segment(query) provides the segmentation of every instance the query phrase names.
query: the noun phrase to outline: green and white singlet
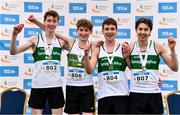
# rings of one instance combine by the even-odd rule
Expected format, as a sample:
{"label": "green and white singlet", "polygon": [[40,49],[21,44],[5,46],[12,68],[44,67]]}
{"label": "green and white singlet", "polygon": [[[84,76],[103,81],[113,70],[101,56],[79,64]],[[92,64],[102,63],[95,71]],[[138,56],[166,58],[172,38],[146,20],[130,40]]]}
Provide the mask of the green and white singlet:
{"label": "green and white singlet", "polygon": [[67,55],[68,63],[68,70],[67,85],[72,86],[88,86],[93,85],[93,76],[91,74],[87,74],[85,70],[84,61],[84,49],[80,48],[78,44],[79,44],[79,40],[75,40],[75,41],[71,49]]}
{"label": "green and white singlet", "polygon": [[116,43],[114,50],[112,53],[108,53],[104,45],[102,46],[100,46],[100,48],[98,60],[98,78],[99,84],[98,99],[105,97],[114,96],[125,96],[129,95],[128,80],[128,79],[124,72],[127,66],[127,65],[123,57],[122,52],[122,46],[118,43]]}
{"label": "green and white singlet", "polygon": [[[159,70],[159,64],[160,60],[159,55],[156,51],[155,48],[155,42],[151,40],[150,40],[149,44],[149,48],[144,52],[140,52],[137,40],[136,43],[135,41],[134,47],[131,53],[131,66],[132,64],[131,70],[131,74],[132,76],[130,80],[130,92],[147,93],[160,93],[160,87],[158,85],[159,79],[158,72],[159,74],[158,68]],[[147,55],[147,59],[146,66],[145,64],[146,69],[142,69],[142,62],[140,60],[140,53],[142,53],[142,59],[146,58],[145,57],[145,53]]]}
{"label": "green and white singlet", "polygon": [[38,35],[38,42],[35,50],[33,54],[35,65],[35,71],[34,76],[32,80],[32,88],[44,88],[57,87],[61,87],[62,85],[62,81],[60,75],[60,64],[61,56],[62,46],[60,42],[59,42],[55,36],[54,37],[52,41],[52,44],[50,45],[47,44],[47,40],[46,40],[44,32],[42,33],[44,34]]}

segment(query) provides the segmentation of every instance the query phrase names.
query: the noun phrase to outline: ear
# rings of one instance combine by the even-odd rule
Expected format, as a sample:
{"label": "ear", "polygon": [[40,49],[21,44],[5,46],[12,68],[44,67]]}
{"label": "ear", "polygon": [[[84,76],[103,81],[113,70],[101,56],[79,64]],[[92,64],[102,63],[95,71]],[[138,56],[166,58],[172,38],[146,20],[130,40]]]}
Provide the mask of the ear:
{"label": "ear", "polygon": [[104,34],[104,31],[102,29],[101,33]]}
{"label": "ear", "polygon": [[91,30],[91,35],[93,32],[93,30]]}
{"label": "ear", "polygon": [[149,36],[151,36],[151,32],[150,30]]}

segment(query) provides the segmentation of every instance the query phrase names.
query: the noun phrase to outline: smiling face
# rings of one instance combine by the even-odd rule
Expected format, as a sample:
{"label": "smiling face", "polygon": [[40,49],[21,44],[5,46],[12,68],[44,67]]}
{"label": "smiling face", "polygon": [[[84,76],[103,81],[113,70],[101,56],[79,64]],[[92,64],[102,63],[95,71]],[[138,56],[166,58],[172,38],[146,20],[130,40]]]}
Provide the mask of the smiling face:
{"label": "smiling face", "polygon": [[54,32],[56,28],[58,25],[58,18],[51,16],[47,16],[47,17],[44,22],[45,30],[48,32]]}
{"label": "smiling face", "polygon": [[80,40],[83,41],[87,41],[89,37],[92,32],[93,25],[90,20],[83,18],[79,20],[78,20],[76,24],[77,29],[77,33],[79,37]]}
{"label": "smiling face", "polygon": [[108,42],[114,41],[115,39],[115,37],[117,33],[117,24],[116,20],[115,20],[112,18],[108,18],[104,20],[102,24],[102,32],[105,38]]}
{"label": "smiling face", "polygon": [[59,16],[57,12],[53,10],[48,10],[44,15],[44,21],[45,31],[50,32],[55,32],[56,27],[58,26],[59,20]]}
{"label": "smiling face", "polygon": [[143,23],[140,23],[137,28],[136,31],[138,39],[138,40],[143,41],[149,40],[148,39],[150,35],[151,31],[149,26]]}
{"label": "smiling face", "polygon": [[92,30],[91,30],[86,27],[79,27],[77,30],[78,35],[80,40],[83,41],[87,41],[92,32]]}
{"label": "smiling face", "polygon": [[117,30],[115,25],[109,24],[110,25],[106,24],[105,24],[103,29],[102,32],[106,40],[110,41],[114,40],[117,33]]}
{"label": "smiling face", "polygon": [[151,33],[153,27],[153,23],[152,23],[151,19],[147,18],[141,18],[137,20],[135,24],[135,29],[137,34],[138,40],[143,41],[147,41]]}

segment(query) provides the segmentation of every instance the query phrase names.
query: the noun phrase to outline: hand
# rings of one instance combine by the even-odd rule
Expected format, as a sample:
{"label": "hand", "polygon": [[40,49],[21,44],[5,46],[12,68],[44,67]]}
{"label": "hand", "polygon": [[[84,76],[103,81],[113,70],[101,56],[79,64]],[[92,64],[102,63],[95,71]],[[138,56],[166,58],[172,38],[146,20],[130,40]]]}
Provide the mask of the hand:
{"label": "hand", "polygon": [[34,16],[35,15],[30,15],[28,19],[30,22],[34,22],[36,20]]}
{"label": "hand", "polygon": [[122,51],[125,58],[128,57],[129,57],[130,53],[130,48],[128,43],[126,42],[122,44]]}
{"label": "hand", "polygon": [[13,30],[13,34],[16,35],[20,33],[24,26],[24,24],[18,24],[14,26]]}
{"label": "hand", "polygon": [[169,37],[168,40],[168,45],[170,49],[174,49],[176,44],[176,40],[172,37]]}
{"label": "hand", "polygon": [[159,79],[158,86],[161,87],[162,85],[162,81],[160,77]]}
{"label": "hand", "polygon": [[96,45],[96,47],[99,47],[103,45],[104,43],[104,41],[98,41]]}
{"label": "hand", "polygon": [[89,44],[86,44],[84,48],[84,52],[85,56],[88,56],[91,45],[92,44],[87,43]]}

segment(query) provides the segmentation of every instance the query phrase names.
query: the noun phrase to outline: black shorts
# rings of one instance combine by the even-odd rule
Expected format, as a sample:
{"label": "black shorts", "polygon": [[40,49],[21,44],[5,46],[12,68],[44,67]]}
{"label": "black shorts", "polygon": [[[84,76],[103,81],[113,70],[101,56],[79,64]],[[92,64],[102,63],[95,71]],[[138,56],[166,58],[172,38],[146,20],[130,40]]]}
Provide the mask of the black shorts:
{"label": "black shorts", "polygon": [[98,100],[98,114],[127,114],[128,112],[129,96],[111,96],[109,97],[105,97]]}
{"label": "black shorts", "polygon": [[36,109],[42,109],[45,107],[46,99],[48,102],[49,108],[54,109],[62,108],[64,105],[64,97],[62,89],[62,87],[55,87],[53,88],[33,88],[32,87],[31,92],[28,104],[29,104],[29,107]]}
{"label": "black shorts", "polygon": [[93,86],[66,86],[66,100],[64,112],[69,113],[67,114],[72,114],[84,112],[95,112],[95,103],[94,105],[95,101],[94,90]]}
{"label": "black shorts", "polygon": [[129,99],[130,97],[129,103],[130,101],[129,107],[130,105],[129,112],[132,114],[163,114],[163,106],[162,97],[161,93],[136,93],[132,92],[131,91],[130,95]]}

